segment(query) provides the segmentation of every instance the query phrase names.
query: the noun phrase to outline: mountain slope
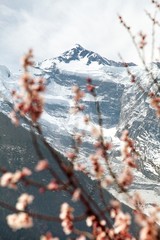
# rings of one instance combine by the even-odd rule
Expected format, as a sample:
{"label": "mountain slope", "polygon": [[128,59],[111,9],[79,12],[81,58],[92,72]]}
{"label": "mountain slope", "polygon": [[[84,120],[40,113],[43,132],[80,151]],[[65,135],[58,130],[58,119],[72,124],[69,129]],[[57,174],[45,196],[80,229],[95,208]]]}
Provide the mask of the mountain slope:
{"label": "mountain slope", "polygon": [[[139,164],[139,169],[140,169],[144,175],[150,178],[159,180],[160,174],[160,149],[159,145],[160,141],[160,124],[159,120],[156,116],[155,110],[151,107],[149,98],[145,93],[141,91],[137,85],[133,85],[128,89],[125,90],[122,100],[122,104],[119,124],[118,125],[118,130],[119,134],[123,129],[128,129],[131,137],[136,141],[137,149],[141,155],[141,161],[137,163]],[[147,83],[147,77],[145,74],[142,77],[143,81],[139,80],[142,85],[145,78]],[[159,69],[157,69],[157,74],[160,73]],[[144,88],[148,88],[146,83]]]}
{"label": "mountain slope", "polygon": [[[77,46],[56,58],[49,59],[37,64],[33,71],[36,76],[44,76],[46,80],[45,109],[40,121],[44,132],[48,140],[57,150],[65,155],[72,147],[72,134],[78,131],[87,130],[87,135],[82,146],[82,150],[80,153],[79,163],[86,163],[86,168],[91,168],[90,162],[86,160],[89,154],[94,151],[93,142],[89,134],[90,129],[83,124],[83,116],[81,113],[77,115],[69,114],[70,107],[73,107],[73,94],[71,89],[73,85],[79,85],[81,89],[86,91],[86,77],[91,77],[96,87],[97,99],[99,101],[102,114],[104,135],[107,141],[112,141],[114,145],[114,150],[112,154],[112,163],[115,171],[119,174],[123,166],[120,156],[120,136],[123,129],[129,129],[131,137],[135,140],[140,156],[138,160],[138,170],[135,171],[135,181],[131,188],[131,192],[142,191],[147,201],[146,208],[150,208],[154,202],[160,202],[160,186],[159,182],[160,168],[160,150],[159,146],[160,136],[160,131],[159,122],[149,104],[148,99],[135,84],[131,84],[125,69],[118,63],[113,63],[100,56],[77,45]],[[90,115],[95,127],[98,123],[97,114],[95,106],[94,98],[87,92],[84,98],[84,113]],[[12,74],[3,78],[0,75],[0,82],[3,87],[3,93],[10,99],[9,91],[16,86],[17,78],[17,74]],[[138,76],[140,82],[145,89],[149,89],[150,83],[144,70],[137,66],[130,66],[131,72]],[[2,99],[0,100],[1,111],[7,115],[10,110],[8,106]],[[154,73],[158,78],[160,75],[160,71],[157,65],[154,66]],[[2,82],[7,84],[7,88],[5,88],[6,84],[2,84]],[[114,194],[118,196],[116,191]],[[112,192],[114,189],[110,189]]]}
{"label": "mountain slope", "polygon": [[[0,112],[0,155],[1,157],[0,162],[0,166],[6,167],[9,171],[13,172],[17,170],[20,170],[24,167],[28,167],[33,170],[38,160],[35,150],[33,146],[31,136],[29,132],[22,127],[15,127],[7,117]],[[0,240],[35,240],[40,239],[40,236],[50,230],[53,234],[61,239],[67,239],[63,232],[60,223],[54,222],[50,222],[34,219],[34,226],[29,229],[22,229],[14,232],[7,226],[6,221],[6,216],[11,213],[5,209],[0,207],[0,227]],[[45,192],[45,194],[40,194],[38,190],[33,187],[27,186],[27,193],[33,194],[35,198],[33,202],[29,207],[30,211],[47,215],[58,216],[59,214],[60,205],[64,202],[68,201],[69,203],[73,204],[69,196],[65,191]],[[77,172],[76,175],[80,184],[83,186],[90,195],[100,206],[99,201],[99,197],[98,188],[96,181],[93,181],[81,172]],[[14,206],[18,196],[25,191],[26,187],[20,183],[17,191],[5,188],[0,187],[0,200],[10,204]],[[55,160],[51,156],[44,146],[40,139],[39,144],[42,151],[45,156],[53,167],[57,174],[59,174],[59,170]],[[43,182],[43,184],[47,184],[49,180],[48,173],[44,172],[42,175],[36,174],[39,176],[34,176],[37,181]],[[81,215],[84,209],[82,208],[80,204],[74,205],[75,209],[74,214],[77,215]],[[103,191],[106,202],[110,202],[114,198],[111,194],[104,190]],[[87,231],[85,222],[81,221],[75,225],[80,228]],[[122,204],[123,209],[131,214],[132,214],[132,210],[128,207]],[[132,234],[133,232],[136,236],[137,226],[131,227]],[[63,159],[63,156],[60,157]]]}

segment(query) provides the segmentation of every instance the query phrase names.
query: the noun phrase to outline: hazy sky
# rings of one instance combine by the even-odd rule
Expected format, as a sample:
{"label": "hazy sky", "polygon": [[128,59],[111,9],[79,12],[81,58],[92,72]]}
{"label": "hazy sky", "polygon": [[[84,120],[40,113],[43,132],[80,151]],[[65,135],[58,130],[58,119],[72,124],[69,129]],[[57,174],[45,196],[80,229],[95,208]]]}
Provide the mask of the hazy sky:
{"label": "hazy sky", "polygon": [[29,48],[33,48],[37,61],[57,56],[66,50],[70,49],[77,42],[87,49],[95,51],[109,59],[118,60],[118,53],[120,52],[126,61],[130,61],[139,62],[131,40],[125,30],[119,23],[116,13],[120,13],[132,27],[134,32],[137,33],[142,29],[146,31],[151,31],[150,27],[151,23],[144,12],[144,8],[152,12],[152,5],[150,4],[151,0],[26,0],[0,0],[0,65],[7,65],[11,70],[19,67],[19,59]]}

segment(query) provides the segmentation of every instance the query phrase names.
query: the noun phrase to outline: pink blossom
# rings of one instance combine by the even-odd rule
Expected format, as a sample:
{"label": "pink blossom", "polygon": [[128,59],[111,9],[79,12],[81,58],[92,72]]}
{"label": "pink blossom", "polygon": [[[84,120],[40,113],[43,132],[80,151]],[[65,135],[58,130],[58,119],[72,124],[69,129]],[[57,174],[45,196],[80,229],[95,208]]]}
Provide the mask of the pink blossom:
{"label": "pink blossom", "polygon": [[139,235],[139,239],[142,240],[157,240],[158,228],[157,224],[156,224],[158,213],[158,208],[154,208],[151,213],[150,217],[148,217],[140,211],[136,211],[135,216],[136,216],[136,220],[142,228],[141,229]]}
{"label": "pink blossom", "polygon": [[114,182],[114,179],[110,176],[105,176],[105,178],[101,180],[101,185],[104,189],[105,188],[110,185]]}
{"label": "pink blossom", "polygon": [[14,174],[10,172],[6,172],[8,173],[4,173],[1,178],[0,181],[0,185],[3,187],[16,188],[16,185],[14,181],[13,183],[13,180]]}
{"label": "pink blossom", "polygon": [[87,89],[89,92],[93,92],[95,88],[95,86],[91,84],[87,84]]}
{"label": "pink blossom", "polygon": [[147,225],[143,227],[140,231],[140,236],[139,240],[156,240],[158,239],[157,236],[158,231],[157,226],[154,225],[156,224],[147,224]]}
{"label": "pink blossom", "polygon": [[79,200],[80,198],[81,191],[78,187],[74,192],[72,196],[72,199],[74,202]]}
{"label": "pink blossom", "polygon": [[90,120],[90,117],[86,115],[83,117],[84,124],[85,122],[86,126],[89,122]]}
{"label": "pink blossom", "polygon": [[160,97],[152,97],[151,100],[151,105],[156,111],[157,117],[160,117]]}
{"label": "pink blossom", "polygon": [[74,168],[76,171],[80,171],[85,172],[86,168],[85,164],[74,163]]}
{"label": "pink blossom", "polygon": [[22,212],[17,214],[15,213],[16,214],[11,214],[6,217],[8,225],[14,230],[17,230],[23,228],[30,228],[34,225],[33,224],[32,218],[26,213]]}
{"label": "pink blossom", "polygon": [[54,237],[53,238],[52,233],[48,232],[46,234],[41,236],[40,239],[41,240],[59,240],[59,238],[58,237]]}
{"label": "pink blossom", "polygon": [[101,178],[102,174],[103,176],[104,170],[104,169],[102,165],[99,161],[99,159],[100,153],[96,154],[91,154],[89,158],[90,158],[91,162],[92,162],[94,174],[96,177],[97,178]]}
{"label": "pink blossom", "polygon": [[129,167],[135,168],[136,166],[135,159],[136,161],[137,156],[135,152],[134,144],[132,139],[130,137],[129,139],[129,134],[128,130],[124,130],[122,134],[121,139],[123,141],[122,143],[122,147],[121,151],[123,160]]}
{"label": "pink blossom", "polygon": [[[34,65],[32,58],[33,58],[33,54],[31,50],[23,57],[22,63],[24,70],[24,72],[20,80],[20,92],[14,91],[12,93],[13,98],[14,102],[14,108],[15,112],[18,112],[22,117],[27,115],[33,122],[36,122],[40,117],[43,111],[44,103],[44,101],[42,95],[45,89],[44,80],[43,78],[34,78],[29,74],[28,69],[30,67]],[[17,122],[16,117],[17,116],[12,113],[11,115],[12,119],[16,124]]]}
{"label": "pink blossom", "polygon": [[15,188],[14,189],[17,187],[16,185],[23,177],[31,175],[31,171],[27,168],[23,168],[22,171],[18,170],[14,173],[8,172],[3,174],[0,180],[0,185],[3,187]]}
{"label": "pink blossom", "polygon": [[57,190],[59,187],[56,181],[54,180],[53,180],[47,185],[47,189],[50,190]]}
{"label": "pink blossom", "polygon": [[17,183],[22,177],[22,172],[19,170],[17,170],[14,174],[13,172],[13,176],[12,181],[13,183]]}
{"label": "pink blossom", "polygon": [[76,158],[76,154],[73,152],[69,152],[68,151],[67,156],[70,160],[74,160]]}
{"label": "pink blossom", "polygon": [[33,173],[32,172],[29,168],[25,167],[22,169],[22,175],[25,176],[29,176]]}
{"label": "pink blossom", "polygon": [[16,126],[20,125],[19,124],[19,121],[16,115],[15,111],[12,111],[9,115],[10,118],[12,123]]}
{"label": "pink blossom", "polygon": [[76,101],[77,101],[81,100],[84,96],[85,94],[83,90],[82,92],[78,86],[73,86],[72,89],[73,93],[75,94],[74,99]]}
{"label": "pink blossom", "polygon": [[72,212],[73,212],[73,208],[70,207],[68,203],[63,203],[61,206],[61,211],[59,216],[62,221],[61,226],[62,224],[63,230],[67,236],[68,235],[71,233],[72,233],[73,229],[73,220],[74,218]]}
{"label": "pink blossom", "polygon": [[133,175],[131,171],[128,167],[126,167],[121,174],[118,180],[120,185],[123,187],[126,187],[132,184],[133,180]]}
{"label": "pink blossom", "polygon": [[48,161],[46,160],[43,160],[39,161],[35,168],[36,171],[44,171],[42,170],[48,169],[49,165]]}
{"label": "pink blossom", "polygon": [[117,215],[115,216],[114,231],[117,235],[118,233],[126,231],[127,233],[128,229],[128,228],[131,223],[131,218],[129,214],[128,213],[124,214],[123,212],[119,211]]}
{"label": "pink blossom", "polygon": [[25,210],[25,208],[29,205],[27,204],[31,204],[33,202],[34,198],[33,196],[26,193],[23,193],[18,199],[18,201],[16,205],[16,208],[19,210]]}
{"label": "pink blossom", "polygon": [[88,227],[91,227],[92,226],[94,221],[95,221],[96,217],[93,215],[89,216],[88,216],[86,220],[86,223]]}
{"label": "pink blossom", "polygon": [[96,138],[99,138],[101,134],[100,129],[96,127],[92,127],[91,132],[92,136]]}
{"label": "pink blossom", "polygon": [[141,31],[140,31],[139,35],[140,37],[139,48],[142,49],[144,48],[147,43],[146,40],[147,35],[145,34]]}

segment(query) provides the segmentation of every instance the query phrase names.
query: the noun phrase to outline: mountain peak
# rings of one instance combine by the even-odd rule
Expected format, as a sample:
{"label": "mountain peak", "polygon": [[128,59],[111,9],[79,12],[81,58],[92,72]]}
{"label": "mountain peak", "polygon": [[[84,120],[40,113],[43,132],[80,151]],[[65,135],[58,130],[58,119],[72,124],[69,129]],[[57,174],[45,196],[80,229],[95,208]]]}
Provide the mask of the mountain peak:
{"label": "mountain peak", "polygon": [[75,44],[74,47],[67,51],[66,51],[60,56],[56,58],[59,62],[63,62],[68,63],[72,61],[78,61],[85,60],[86,64],[86,65],[90,65],[92,62],[96,62],[100,65],[106,65],[108,62],[98,54],[92,51],[90,51],[84,48],[79,44]]}
{"label": "mountain peak", "polygon": [[[99,65],[105,66],[106,65],[111,66],[122,67],[124,64],[120,62],[116,62],[108,59],[99,55],[99,54],[92,51],[88,50],[84,48],[79,44],[76,43],[73,48],[69,49],[71,50],[66,51],[60,56],[56,58],[54,58],[60,62],[69,63],[72,61],[81,61],[85,62],[86,65],[89,65],[96,62]],[[130,66],[135,66],[135,64],[131,63],[127,64]]]}
{"label": "mountain peak", "polygon": [[[103,57],[97,53],[86,49],[79,44],[76,43],[70,50],[65,51],[62,55],[58,56],[58,57],[43,61],[41,65],[45,66],[45,68],[55,68],[55,64],[62,63],[69,64],[70,62],[74,63],[73,62],[80,66],[92,66],[93,68],[97,67],[110,66],[119,67],[123,67],[124,65],[124,63],[111,60],[107,59],[108,58]],[[133,63],[127,63],[129,67],[130,66],[137,66]]]}
{"label": "mountain peak", "polygon": [[85,49],[80,45],[80,44],[76,43],[73,48]]}

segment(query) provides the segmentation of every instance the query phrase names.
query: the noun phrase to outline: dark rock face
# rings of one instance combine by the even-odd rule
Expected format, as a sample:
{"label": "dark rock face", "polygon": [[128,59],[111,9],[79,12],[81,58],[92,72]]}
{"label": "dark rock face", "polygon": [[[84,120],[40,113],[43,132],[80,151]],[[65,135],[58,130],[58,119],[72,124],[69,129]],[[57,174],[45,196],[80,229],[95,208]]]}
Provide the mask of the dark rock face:
{"label": "dark rock face", "polygon": [[[9,171],[13,172],[17,169],[21,169],[26,166],[33,170],[38,160],[35,150],[32,144],[31,134],[22,127],[15,128],[7,117],[0,113],[0,137],[0,166],[6,167]],[[40,235],[48,231],[53,232],[54,236],[57,236],[61,239],[66,239],[66,237],[63,233],[60,224],[55,222],[53,223],[35,219],[33,228],[25,230],[24,229],[14,232],[7,226],[6,221],[6,215],[10,213],[9,211],[4,209],[0,207],[0,215],[1,213],[0,224],[1,228],[0,233],[0,239],[7,240],[29,240],[27,239],[34,240],[39,239]],[[83,206],[79,203],[75,205],[71,200],[70,196],[65,191],[57,192],[47,192],[44,194],[40,194],[37,189],[31,187],[27,187],[27,192],[35,196],[33,203],[29,207],[30,211],[37,212],[54,216],[58,216],[61,204],[66,201],[75,207],[75,216],[80,215],[83,211]],[[99,207],[104,207],[103,206],[99,199],[99,194],[97,182],[93,181],[81,172],[76,172],[76,175],[79,181],[79,184],[83,186],[87,191],[92,198],[96,201]],[[18,197],[21,193],[25,192],[25,188],[21,182],[17,191],[4,188],[0,188],[0,200],[1,200],[14,206]],[[45,156],[50,162],[54,168],[57,174],[61,174],[55,161],[50,155],[41,142],[39,141],[40,148]],[[44,184],[48,182],[50,178],[47,173],[43,172],[45,173],[38,175],[33,174],[36,180],[44,183]],[[114,198],[107,191],[103,190],[104,196],[107,203]],[[83,230],[87,230],[86,227],[85,222],[80,222],[75,225]],[[135,235],[137,230],[137,226],[132,226],[131,230]],[[123,206],[124,211],[129,211],[131,214],[131,209],[124,205]]]}
{"label": "dark rock face", "polygon": [[[38,160],[38,158],[33,147],[30,133],[22,127],[15,128],[7,117],[0,113],[0,123],[1,121],[0,130],[0,166],[6,167],[9,171],[13,172],[17,169],[21,169],[26,166],[33,170]],[[7,240],[29,240],[39,239],[41,234],[43,234],[49,230],[53,232],[55,236],[59,236],[61,239],[65,239],[65,235],[64,235],[59,223],[52,223],[38,220],[34,220],[35,224],[33,228],[25,230],[24,229],[14,232],[7,226],[6,221],[6,215],[10,213],[9,211],[4,209],[0,207],[0,215],[1,213],[0,222],[0,239]],[[60,193],[55,192],[51,193],[40,194],[37,189],[32,187],[28,187],[26,191],[35,196],[33,204],[29,207],[32,212],[38,212],[42,214],[46,214],[58,216],[59,214],[61,204],[66,201],[71,202],[69,195],[63,191]],[[21,182],[17,191],[4,188],[0,188],[0,200],[1,200],[14,206],[16,202],[17,198],[21,193],[25,192],[25,188]],[[95,183],[86,177],[81,175],[80,173],[76,173],[79,178],[80,182],[86,186],[88,191],[92,194]],[[41,142],[39,142],[41,149],[46,157],[51,163],[58,174],[60,174],[59,170],[54,159],[50,155]],[[33,175],[36,179],[36,180],[47,184],[50,178],[47,173],[37,176]],[[75,214],[79,214],[83,211],[82,207],[78,204],[76,209]],[[84,223],[80,222],[78,227],[85,228]],[[107,195],[110,199],[110,196],[107,192]]]}

